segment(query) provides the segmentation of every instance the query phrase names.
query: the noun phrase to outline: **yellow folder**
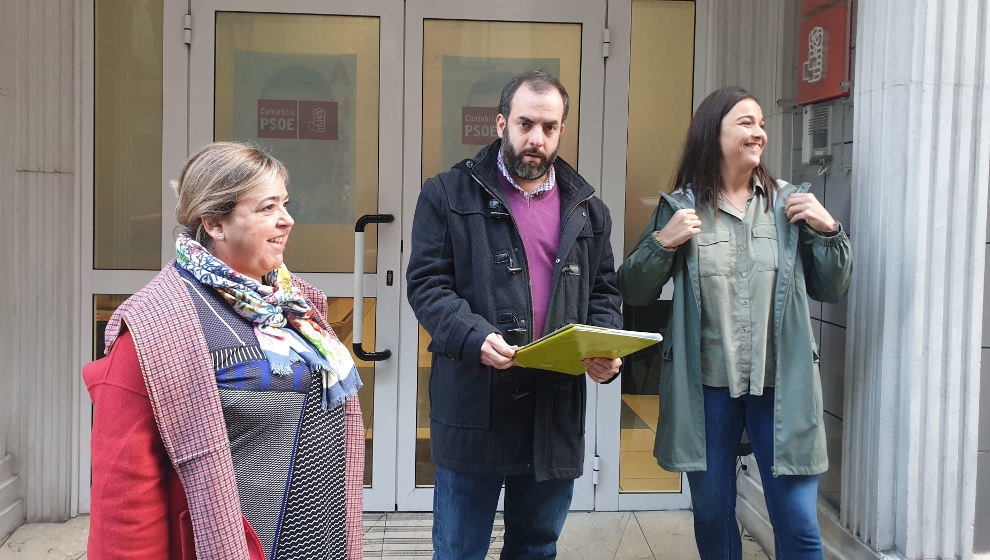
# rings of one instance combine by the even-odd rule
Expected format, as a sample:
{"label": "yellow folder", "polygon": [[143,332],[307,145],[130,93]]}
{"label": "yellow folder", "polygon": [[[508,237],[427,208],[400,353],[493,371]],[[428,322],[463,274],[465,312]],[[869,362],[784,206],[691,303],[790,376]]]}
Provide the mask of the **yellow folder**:
{"label": "yellow folder", "polygon": [[658,343],[662,340],[662,335],[655,333],[623,330],[579,324],[569,324],[531,343],[519,348],[515,355],[517,366],[555,371],[575,375],[582,375],[587,370],[580,361],[586,358],[599,357],[613,359],[625,356],[639,350]]}

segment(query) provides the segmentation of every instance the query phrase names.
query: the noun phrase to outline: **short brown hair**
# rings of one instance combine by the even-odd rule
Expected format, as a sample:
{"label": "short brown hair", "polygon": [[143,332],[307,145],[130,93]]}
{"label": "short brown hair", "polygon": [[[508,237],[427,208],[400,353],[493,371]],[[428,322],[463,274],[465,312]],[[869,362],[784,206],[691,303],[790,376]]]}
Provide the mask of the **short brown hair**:
{"label": "short brown hair", "polygon": [[561,82],[542,69],[538,69],[525,72],[514,77],[505,85],[502,91],[498,108],[498,113],[508,120],[510,113],[512,100],[516,92],[521,85],[525,84],[533,91],[539,94],[543,94],[551,88],[555,88],[561,96],[563,103],[563,112],[561,124],[566,121],[569,110],[569,96]]}

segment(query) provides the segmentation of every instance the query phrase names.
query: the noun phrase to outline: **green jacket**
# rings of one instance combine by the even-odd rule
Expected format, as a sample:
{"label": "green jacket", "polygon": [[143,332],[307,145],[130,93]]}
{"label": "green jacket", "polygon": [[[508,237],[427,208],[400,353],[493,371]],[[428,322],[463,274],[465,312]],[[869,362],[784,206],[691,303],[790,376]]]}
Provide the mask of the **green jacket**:
{"label": "green jacket", "polygon": [[[779,256],[773,307],[773,338],[776,354],[774,451],[772,471],[775,475],[810,475],[826,472],[828,465],[824,427],[818,350],[811,326],[808,298],[831,303],[840,301],[847,292],[852,266],[851,244],[845,232],[829,237],[822,236],[805,223],[790,224],[784,211],[786,199],[795,192],[807,192],[811,184],[796,186],[781,182],[782,189],[774,203]],[[662,347],[662,366],[659,391],[660,415],[654,453],[660,466],[669,471],[702,471],[707,467],[700,351],[701,311],[698,297],[700,288],[697,244],[694,238],[672,250],[661,247],[652,237],[652,233],[663,228],[678,209],[695,207],[693,199],[680,190],[670,195],[661,193],[661,200],[639,242],[618,270],[618,285],[625,301],[632,305],[645,305],[657,299],[664,284],[673,277],[674,291],[670,321]]]}

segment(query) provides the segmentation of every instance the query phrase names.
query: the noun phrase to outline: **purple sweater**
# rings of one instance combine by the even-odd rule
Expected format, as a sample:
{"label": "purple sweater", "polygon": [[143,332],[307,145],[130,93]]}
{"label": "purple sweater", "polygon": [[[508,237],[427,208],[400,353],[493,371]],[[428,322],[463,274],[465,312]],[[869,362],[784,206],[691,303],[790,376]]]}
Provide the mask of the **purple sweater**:
{"label": "purple sweater", "polygon": [[560,201],[559,190],[556,185],[549,191],[527,198],[499,172],[499,183],[510,207],[524,245],[530,278],[530,285],[533,308],[533,340],[542,336],[548,308],[554,268],[560,241]]}

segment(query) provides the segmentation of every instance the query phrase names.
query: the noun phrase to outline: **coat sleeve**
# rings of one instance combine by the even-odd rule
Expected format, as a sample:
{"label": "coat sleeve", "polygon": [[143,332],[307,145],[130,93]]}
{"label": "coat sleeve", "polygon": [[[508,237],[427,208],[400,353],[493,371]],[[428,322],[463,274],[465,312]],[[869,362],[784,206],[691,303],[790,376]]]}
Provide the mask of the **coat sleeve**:
{"label": "coat sleeve", "polygon": [[807,293],[812,299],[827,303],[837,303],[843,299],[848,291],[852,270],[852,251],[849,237],[841,226],[838,234],[830,236],[823,236],[803,222],[800,227],[799,247],[804,268]]}
{"label": "coat sleeve", "polygon": [[602,212],[605,226],[600,238],[596,240],[601,248],[596,274],[589,298],[588,321],[590,325],[614,328],[622,328],[621,299],[616,283],[616,276],[610,238],[612,225],[609,210],[602,202],[600,206]]}
{"label": "coat sleeve", "polygon": [[673,216],[673,210],[662,197],[651,219],[633,250],[620,267],[618,273],[618,287],[625,302],[631,305],[647,305],[658,298],[663,287],[670,278],[677,249],[664,248],[653,236],[654,232],[662,229]]}
{"label": "coat sleeve", "polygon": [[454,356],[461,360],[472,362],[480,362],[480,350],[486,336],[499,330],[481,316],[473,312],[468,302],[455,292],[453,251],[449,228],[449,214],[450,210],[438,179],[434,178],[426,181],[417,202],[412,229],[410,258],[406,273],[408,301],[417,318],[432,338],[431,350]]}
{"label": "coat sleeve", "polygon": [[89,364],[84,368],[83,375],[94,405],[91,444],[92,464],[91,509],[88,557],[104,559],[168,559],[169,553],[168,458],[156,426],[150,402],[143,381],[133,340],[128,331],[116,341],[108,357]]}

